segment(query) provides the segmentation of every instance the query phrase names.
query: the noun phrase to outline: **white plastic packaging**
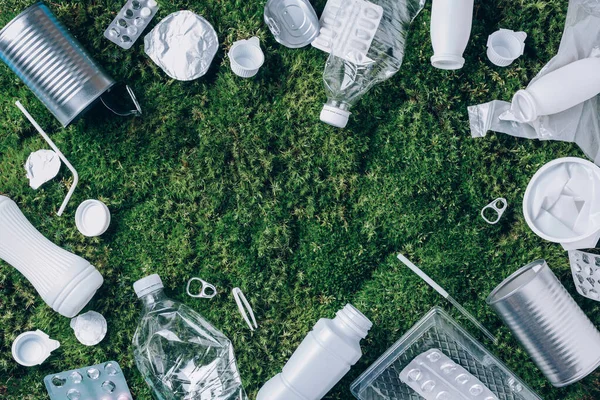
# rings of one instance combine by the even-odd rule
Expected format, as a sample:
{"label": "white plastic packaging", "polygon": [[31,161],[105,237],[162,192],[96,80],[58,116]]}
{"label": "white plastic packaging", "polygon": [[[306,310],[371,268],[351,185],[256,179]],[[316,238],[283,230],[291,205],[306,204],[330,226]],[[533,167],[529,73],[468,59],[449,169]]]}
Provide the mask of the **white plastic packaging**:
{"label": "white plastic packaging", "polygon": [[20,271],[32,284],[46,303],[53,309],[64,316],[71,318],[78,314],[91,299],[103,282],[101,274],[88,261],[61,248],[52,243],[36,230],[22,213],[16,203],[7,197],[0,195],[0,258]]}
{"label": "white plastic packaging", "polygon": [[238,76],[245,78],[249,78],[255,76],[263,64],[265,59],[264,54],[260,46],[260,41],[258,37],[253,37],[246,40],[242,40],[234,42],[228,54],[232,71]]}
{"label": "white plastic packaging", "polygon": [[75,336],[79,342],[87,346],[93,346],[101,342],[104,338],[107,332],[107,322],[103,315],[94,311],[90,311],[71,319],[70,326],[74,331]]}
{"label": "white plastic packaging", "polygon": [[339,381],[362,356],[360,345],[360,340],[365,338],[372,325],[371,321],[353,306],[348,303],[342,310],[338,311],[334,319],[320,319],[309,334],[305,338],[283,368],[282,372],[271,379],[261,388],[257,396],[257,400],[320,400]]}
{"label": "white plastic packaging", "polygon": [[431,25],[431,38],[434,54],[431,58],[431,62],[434,67],[447,70],[454,70],[462,68],[465,62],[463,55],[468,43],[471,34],[474,0],[433,0],[432,6]]}
{"label": "white plastic packaging", "polygon": [[50,355],[52,352],[60,347],[60,343],[58,341],[51,339],[47,334],[40,330],[23,332],[13,341],[12,348],[12,355],[16,362],[24,366],[29,367],[42,364]]}
{"label": "white plastic packaging", "polygon": [[524,43],[527,36],[526,32],[517,32],[506,29],[500,29],[488,36],[487,49],[487,55],[489,60],[496,66],[505,67],[509,65],[524,53],[525,43]]}
{"label": "white plastic packaging", "polygon": [[110,212],[107,206],[101,201],[93,199],[88,199],[81,203],[76,210],[75,219],[77,228],[85,237],[93,237],[102,235],[108,228],[110,224],[111,218]]}

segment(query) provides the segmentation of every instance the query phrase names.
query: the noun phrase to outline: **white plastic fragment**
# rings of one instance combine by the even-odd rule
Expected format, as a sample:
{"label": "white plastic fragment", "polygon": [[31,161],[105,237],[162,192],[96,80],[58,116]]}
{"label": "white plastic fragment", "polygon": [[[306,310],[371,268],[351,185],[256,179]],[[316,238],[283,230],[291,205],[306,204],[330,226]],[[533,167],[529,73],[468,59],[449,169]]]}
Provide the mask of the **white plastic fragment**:
{"label": "white plastic fragment", "polygon": [[[196,277],[192,277],[187,284],[186,291],[189,296],[196,298],[207,298],[209,299],[214,297],[218,294],[215,286],[207,282],[200,278]],[[197,294],[193,294],[190,290],[191,284],[195,281],[200,282],[202,286],[201,289]]]}
{"label": "white plastic fragment", "polygon": [[237,75],[243,78],[249,78],[255,76],[263,64],[265,59],[264,54],[260,46],[260,42],[258,37],[253,37],[247,40],[242,40],[234,42],[228,54],[232,71]]}
{"label": "white plastic fragment", "polygon": [[583,296],[596,301],[600,301],[600,254],[595,254],[574,250],[569,250],[568,252],[570,264],[575,285],[578,293]]}
{"label": "white plastic fragment", "polygon": [[36,129],[38,132],[46,141],[54,151],[67,166],[73,175],[73,182],[59,209],[57,213],[58,217],[62,215],[66,206],[70,199],[77,185],[78,181],[78,176],[77,172],[71,164],[62,153],[54,143],[19,101],[16,101],[16,105],[25,116]]}
{"label": "white plastic fragment", "polygon": [[79,342],[87,346],[92,346],[101,342],[104,338],[107,332],[107,321],[100,313],[93,311],[89,311],[70,320],[70,326],[74,331],[75,335]]}
{"label": "white plastic fragment", "polygon": [[[236,303],[241,314],[248,325],[251,331],[253,331],[258,328],[258,327],[253,310],[246,298],[241,289],[236,287],[232,292]],[[251,322],[248,316],[249,313],[252,323]]]}
{"label": "white plastic fragment", "polygon": [[30,187],[36,190],[43,184],[54,178],[59,172],[61,165],[60,159],[54,151],[42,149],[31,153],[28,158],[25,164],[26,175],[30,182]]}
{"label": "white plastic fragment", "polygon": [[40,330],[23,332],[13,341],[12,348],[12,355],[16,362],[21,365],[29,367],[42,364],[50,355],[52,351],[53,351],[60,347],[60,343],[57,341],[49,338],[47,334]]}
{"label": "white plastic fragment", "polygon": [[108,228],[110,224],[111,218],[110,212],[107,206],[101,201],[93,199],[88,199],[81,203],[76,210],[75,219],[77,228],[84,236],[93,237],[103,234]]}
{"label": "white plastic fragment", "polygon": [[456,363],[438,349],[433,348],[419,355],[408,364],[400,373],[400,379],[426,400],[498,400],[498,397],[477,378],[460,365]]}
{"label": "white plastic fragment", "polygon": [[489,35],[487,45],[487,55],[490,61],[496,66],[505,67],[509,65],[524,53],[525,43],[527,36],[526,32],[516,32],[512,30],[505,29],[501,29]]}
{"label": "white plastic fragment", "polygon": [[[489,224],[495,224],[499,221],[506,210],[508,204],[505,198],[497,198],[487,205],[481,210],[481,217]],[[491,209],[497,213],[497,217],[495,219],[491,220],[486,217],[485,212],[487,209]]]}

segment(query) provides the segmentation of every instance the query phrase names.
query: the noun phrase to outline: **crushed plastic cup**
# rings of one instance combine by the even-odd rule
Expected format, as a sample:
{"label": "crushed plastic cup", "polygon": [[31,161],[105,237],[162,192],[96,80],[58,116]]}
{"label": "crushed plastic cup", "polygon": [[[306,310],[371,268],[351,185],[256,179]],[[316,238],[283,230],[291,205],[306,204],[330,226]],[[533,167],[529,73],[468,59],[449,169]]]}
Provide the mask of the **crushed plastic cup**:
{"label": "crushed plastic cup", "polygon": [[505,67],[509,65],[524,53],[525,44],[525,40],[528,35],[524,32],[517,32],[506,29],[501,29],[489,35],[487,45],[487,55],[490,61],[496,66]]}
{"label": "crushed plastic cup", "polygon": [[84,236],[93,237],[103,234],[109,227],[111,218],[109,208],[99,200],[89,199],[81,203],[76,210],[75,219],[77,228]]}
{"label": "crushed plastic cup", "polygon": [[60,347],[60,343],[57,341],[49,338],[49,336],[40,330],[23,332],[13,341],[12,348],[12,355],[16,362],[24,366],[29,367],[42,364],[50,355],[52,351],[53,351]]}
{"label": "crushed plastic cup", "polygon": [[264,54],[260,46],[260,42],[258,37],[253,37],[247,40],[241,40],[233,43],[233,45],[229,51],[228,54],[232,71],[237,75],[243,78],[249,78],[255,76],[260,68],[263,64],[265,59]]}

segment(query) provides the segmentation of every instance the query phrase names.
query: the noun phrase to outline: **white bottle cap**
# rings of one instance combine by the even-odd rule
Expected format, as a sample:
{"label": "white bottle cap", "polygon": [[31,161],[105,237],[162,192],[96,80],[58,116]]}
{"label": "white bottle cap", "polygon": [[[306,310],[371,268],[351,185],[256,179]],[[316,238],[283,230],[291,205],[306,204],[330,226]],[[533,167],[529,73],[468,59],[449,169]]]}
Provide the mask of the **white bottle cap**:
{"label": "white bottle cap", "polygon": [[107,206],[98,200],[89,199],[81,203],[76,210],[75,219],[77,228],[84,236],[91,237],[102,235],[107,230],[110,223],[110,212]]}
{"label": "white bottle cap", "polygon": [[345,128],[349,119],[351,112],[326,104],[325,104],[321,112],[320,116],[320,120],[330,125],[340,128]]}
{"label": "white bottle cap", "polygon": [[23,332],[13,341],[12,348],[12,355],[16,362],[24,366],[28,367],[42,364],[49,356],[52,351],[60,347],[60,343],[58,341],[50,339],[49,336],[40,330]]}
{"label": "white bottle cap", "polygon": [[75,335],[79,342],[87,346],[92,346],[101,342],[104,338],[107,332],[107,320],[99,313],[94,311],[90,311],[71,319],[70,326],[74,331]]}
{"label": "white bottle cap", "polygon": [[140,298],[152,292],[164,287],[161,279],[158,274],[152,274],[141,279],[133,283],[134,290],[139,299]]}

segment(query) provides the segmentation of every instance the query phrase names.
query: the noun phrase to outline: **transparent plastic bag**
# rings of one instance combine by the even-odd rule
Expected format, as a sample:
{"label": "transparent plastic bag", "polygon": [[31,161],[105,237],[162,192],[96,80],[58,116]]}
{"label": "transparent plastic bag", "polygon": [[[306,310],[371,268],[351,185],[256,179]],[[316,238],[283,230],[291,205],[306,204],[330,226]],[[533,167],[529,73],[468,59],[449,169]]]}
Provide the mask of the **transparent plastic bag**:
{"label": "transparent plastic bag", "polygon": [[[541,116],[529,123],[521,123],[513,121],[503,120],[499,117],[510,109],[512,103],[498,100],[482,104],[471,106],[468,109],[472,137],[483,137],[490,130],[528,139],[551,140],[570,142],[575,142],[593,162],[600,165],[600,112],[598,100],[598,96],[595,97],[565,111],[551,115]],[[600,46],[600,0],[571,0],[569,6],[563,35],[557,55],[550,60],[530,83],[531,84],[546,74],[573,62],[594,55]]]}

